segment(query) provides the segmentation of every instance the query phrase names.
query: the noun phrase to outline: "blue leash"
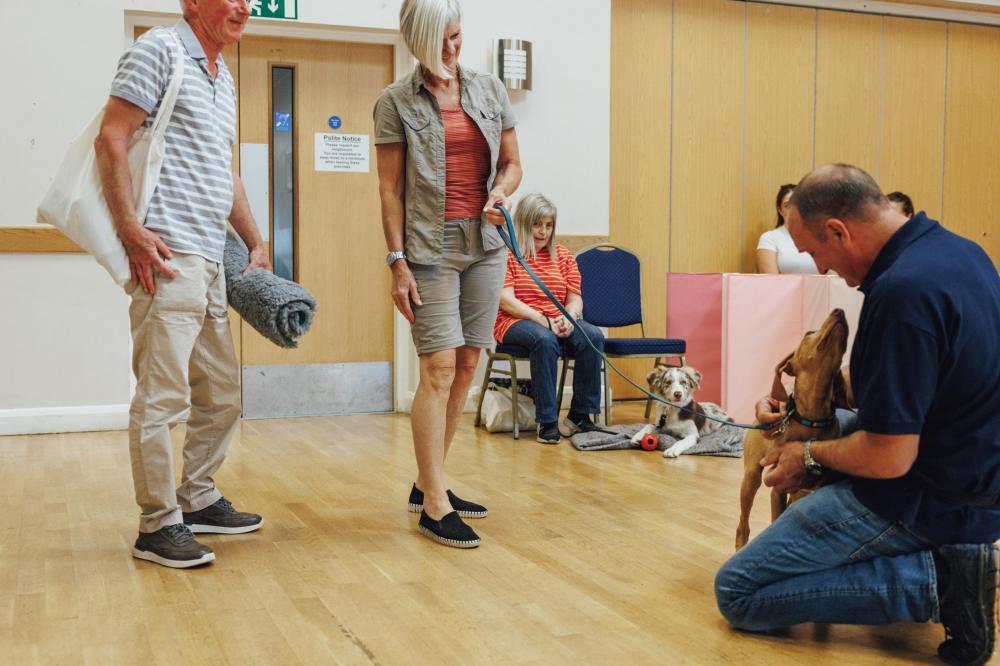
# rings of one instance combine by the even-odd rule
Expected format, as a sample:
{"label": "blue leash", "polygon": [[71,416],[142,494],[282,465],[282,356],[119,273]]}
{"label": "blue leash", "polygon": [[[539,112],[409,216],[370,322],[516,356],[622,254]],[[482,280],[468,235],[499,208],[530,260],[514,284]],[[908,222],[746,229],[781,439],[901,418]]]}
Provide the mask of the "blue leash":
{"label": "blue leash", "polygon": [[[697,413],[693,409],[672,403],[636,383],[616,368],[604,352],[596,347],[584,330],[580,327],[576,327],[577,321],[551,292],[526,263],[519,249],[515,228],[509,211],[501,204],[495,205],[504,216],[506,227],[497,226],[498,231],[509,251],[513,253],[518,262],[544,294],[567,320],[573,323],[593,350],[599,354],[606,366],[611,369],[629,384],[654,400],[674,408],[691,413]],[[703,414],[704,418],[726,425],[751,430],[770,430],[785,422],[785,419],[769,426],[748,424],[741,424],[714,417],[708,414]]]}

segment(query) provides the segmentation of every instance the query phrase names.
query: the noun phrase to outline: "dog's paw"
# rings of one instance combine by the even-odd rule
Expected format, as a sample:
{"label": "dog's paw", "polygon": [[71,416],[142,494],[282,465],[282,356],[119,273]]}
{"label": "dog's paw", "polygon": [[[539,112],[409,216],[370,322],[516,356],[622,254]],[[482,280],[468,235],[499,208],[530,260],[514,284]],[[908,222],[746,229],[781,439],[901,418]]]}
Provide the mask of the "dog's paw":
{"label": "dog's paw", "polygon": [[675,444],[663,452],[663,456],[669,458],[674,458],[678,457],[683,453],[683,449]]}

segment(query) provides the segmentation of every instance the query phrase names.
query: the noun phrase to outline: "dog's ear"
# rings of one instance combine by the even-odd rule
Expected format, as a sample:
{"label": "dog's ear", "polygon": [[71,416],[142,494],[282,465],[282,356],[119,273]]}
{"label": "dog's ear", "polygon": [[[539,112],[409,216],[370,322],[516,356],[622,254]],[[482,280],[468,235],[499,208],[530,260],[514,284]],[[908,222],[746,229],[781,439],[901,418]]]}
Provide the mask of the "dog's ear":
{"label": "dog's ear", "polygon": [[795,376],[795,371],[791,361],[794,355],[794,350],[778,363],[775,369],[775,373],[779,378],[782,372],[791,376]]}
{"label": "dog's ear", "polygon": [[702,378],[702,374],[698,370],[694,368],[689,366],[685,366],[684,370],[687,375],[691,381],[694,389],[700,388],[700,381]]}
{"label": "dog's ear", "polygon": [[661,368],[656,367],[646,375],[648,385],[652,386],[654,382],[660,374]]}

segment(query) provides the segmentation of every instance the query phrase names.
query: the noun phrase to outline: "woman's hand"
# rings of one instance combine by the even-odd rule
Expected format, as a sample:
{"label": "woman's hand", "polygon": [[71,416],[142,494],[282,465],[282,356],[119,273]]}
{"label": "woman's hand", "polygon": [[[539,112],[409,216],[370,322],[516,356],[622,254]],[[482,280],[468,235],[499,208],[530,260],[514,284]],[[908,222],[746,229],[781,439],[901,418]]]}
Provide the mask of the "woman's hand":
{"label": "woman's hand", "polygon": [[488,199],[484,207],[483,211],[486,221],[496,226],[500,226],[505,224],[505,219],[502,213],[496,208],[496,204],[501,204],[510,212],[512,212],[512,207],[509,199],[505,192],[495,187],[489,194]]}
{"label": "woman's hand", "polygon": [[566,338],[570,336],[574,330],[574,326],[564,315],[560,315],[552,319],[551,320],[553,332],[560,338]]}
{"label": "woman's hand", "polygon": [[393,275],[391,293],[395,306],[411,325],[415,319],[410,303],[411,299],[415,305],[422,305],[416,282],[405,259],[401,259],[394,262],[392,266]]}
{"label": "woman's hand", "polygon": [[[756,420],[761,425],[768,426],[780,422],[785,416],[785,405],[772,397],[764,397],[756,404]],[[767,439],[775,439],[778,435],[778,427],[768,429],[759,431]]]}

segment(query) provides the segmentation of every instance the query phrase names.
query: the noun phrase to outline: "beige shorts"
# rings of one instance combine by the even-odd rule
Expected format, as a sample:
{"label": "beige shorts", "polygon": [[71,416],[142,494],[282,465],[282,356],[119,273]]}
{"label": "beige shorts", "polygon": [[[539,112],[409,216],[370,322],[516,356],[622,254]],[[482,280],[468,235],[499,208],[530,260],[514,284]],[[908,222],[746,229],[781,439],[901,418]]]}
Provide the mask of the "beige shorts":
{"label": "beige shorts", "polygon": [[479,217],[445,221],[442,257],[437,265],[410,264],[422,302],[420,306],[411,303],[415,317],[411,332],[418,355],[467,346],[489,349],[493,343],[493,330],[498,311],[500,296],[506,271],[507,251],[505,247],[484,251]]}

